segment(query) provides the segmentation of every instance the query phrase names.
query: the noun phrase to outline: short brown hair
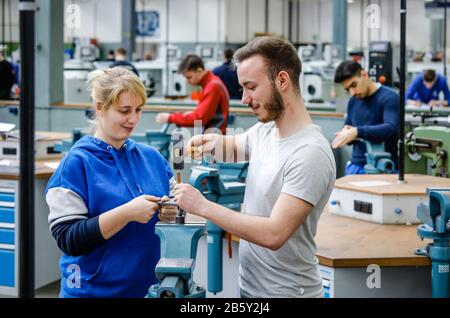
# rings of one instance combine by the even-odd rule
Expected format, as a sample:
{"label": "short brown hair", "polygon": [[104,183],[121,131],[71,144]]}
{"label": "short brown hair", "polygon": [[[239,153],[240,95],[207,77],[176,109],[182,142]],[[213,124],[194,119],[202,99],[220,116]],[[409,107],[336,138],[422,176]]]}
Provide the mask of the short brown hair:
{"label": "short brown hair", "polygon": [[430,83],[432,83],[436,78],[436,74],[435,70],[429,69],[428,70],[424,70],[423,74],[423,78],[425,82]]}
{"label": "short brown hair", "polygon": [[117,54],[126,56],[127,54],[127,52],[125,48],[120,47],[120,49],[119,47],[116,51]]}
{"label": "short brown hair", "polygon": [[233,55],[236,65],[251,57],[257,55],[261,56],[265,60],[268,70],[269,79],[273,82],[275,82],[276,77],[280,71],[286,71],[291,78],[291,81],[295,91],[300,92],[299,80],[302,68],[301,63],[295,48],[291,43],[280,38],[272,36],[265,36],[261,37],[258,37],[250,41],[243,47],[237,50]]}
{"label": "short brown hair", "polygon": [[192,54],[187,54],[180,63],[178,67],[178,73],[182,73],[188,71],[194,71],[198,69],[198,68],[205,69],[204,64],[202,60],[198,55]]}

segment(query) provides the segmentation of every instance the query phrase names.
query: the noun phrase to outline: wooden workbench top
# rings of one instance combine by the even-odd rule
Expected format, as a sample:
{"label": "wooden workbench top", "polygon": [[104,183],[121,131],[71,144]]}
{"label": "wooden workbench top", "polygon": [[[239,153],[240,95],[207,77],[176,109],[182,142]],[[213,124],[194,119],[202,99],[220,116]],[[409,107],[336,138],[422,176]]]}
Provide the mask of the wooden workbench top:
{"label": "wooden workbench top", "polygon": [[[35,161],[35,179],[42,179],[49,178],[53,173],[55,169],[54,167],[58,164],[61,159],[60,157],[55,159],[43,159]],[[72,139],[72,133],[56,132],[36,131],[34,135],[39,136],[39,140],[43,140],[47,141],[52,140]],[[16,165],[16,167],[5,167],[3,170],[0,166],[0,179],[17,180],[19,179],[19,169]],[[61,153],[61,157],[64,155]],[[17,166],[19,163],[17,160]]]}
{"label": "wooden workbench top", "polygon": [[[429,266],[430,262],[428,258],[414,254],[415,249],[425,247],[430,241],[427,240],[421,241],[416,233],[417,225],[386,225],[368,222],[352,218],[345,217],[333,214],[326,210],[320,217],[315,241],[317,246],[317,256],[321,265],[335,268],[366,267],[371,264],[376,264],[380,266],[394,267],[405,266]],[[239,243],[239,238],[232,235],[232,240]]]}
{"label": "wooden workbench top", "polygon": [[[60,159],[50,159],[46,160],[37,160],[35,163],[35,179],[47,179],[52,175],[55,170],[55,166],[59,163]],[[19,168],[17,167],[14,169],[9,169],[5,170],[0,168],[0,179],[13,180],[19,180]]]}
{"label": "wooden workbench top", "polygon": [[368,175],[350,175],[337,179],[335,183],[335,188],[340,189],[369,193],[379,195],[416,195],[425,194],[427,188],[450,188],[450,179],[425,175],[415,174],[406,174],[405,177],[406,183],[402,184],[398,182],[398,175],[394,174],[382,175],[370,174]]}
{"label": "wooden workbench top", "polygon": [[427,266],[431,264],[427,257],[414,254],[415,248],[421,247],[425,247],[428,242],[427,240],[421,241],[416,233],[417,225],[384,225],[336,215],[328,212],[324,211],[319,221],[317,233],[315,240],[318,248],[317,254],[320,264],[327,266],[336,268],[349,267],[365,267],[371,264],[376,264],[380,266]]}
{"label": "wooden workbench top", "polygon": [[0,100],[0,107],[15,106],[19,106],[19,101],[17,100]]}

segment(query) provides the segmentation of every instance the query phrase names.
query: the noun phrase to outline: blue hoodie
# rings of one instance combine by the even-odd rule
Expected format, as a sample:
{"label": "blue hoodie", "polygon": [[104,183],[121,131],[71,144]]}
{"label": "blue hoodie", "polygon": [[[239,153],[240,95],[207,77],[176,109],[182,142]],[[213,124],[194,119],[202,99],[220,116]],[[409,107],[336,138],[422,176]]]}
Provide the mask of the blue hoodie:
{"label": "blue hoodie", "polygon": [[[171,181],[173,174],[167,161],[152,147],[127,140],[119,150],[92,136],[85,136],[77,142],[63,159],[47,185],[46,198],[50,208],[49,222],[52,234],[62,236],[57,241],[75,242],[78,244],[67,244],[70,248],[61,248],[65,252],[60,261],[60,268],[62,275],[60,297],[144,297],[152,284],[157,283],[155,275],[155,267],[160,257],[160,240],[155,234],[156,215],[146,224],[131,222],[107,241],[101,238],[98,222],[99,215],[126,203],[144,193],[160,197],[169,194]],[[72,227],[63,236],[57,230],[68,224]],[[78,252],[68,253],[78,245]],[[83,241],[79,237],[88,238]]]}

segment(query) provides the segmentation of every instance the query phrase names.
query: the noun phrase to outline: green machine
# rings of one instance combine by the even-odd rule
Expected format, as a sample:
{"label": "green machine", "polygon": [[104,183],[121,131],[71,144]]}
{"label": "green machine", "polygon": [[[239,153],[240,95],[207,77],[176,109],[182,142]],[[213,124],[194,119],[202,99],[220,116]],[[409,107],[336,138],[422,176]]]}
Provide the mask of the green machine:
{"label": "green machine", "polygon": [[450,160],[449,156],[450,146],[450,128],[438,126],[419,126],[412,131],[406,134],[405,147],[405,173],[431,174],[432,175],[442,177],[449,177]]}

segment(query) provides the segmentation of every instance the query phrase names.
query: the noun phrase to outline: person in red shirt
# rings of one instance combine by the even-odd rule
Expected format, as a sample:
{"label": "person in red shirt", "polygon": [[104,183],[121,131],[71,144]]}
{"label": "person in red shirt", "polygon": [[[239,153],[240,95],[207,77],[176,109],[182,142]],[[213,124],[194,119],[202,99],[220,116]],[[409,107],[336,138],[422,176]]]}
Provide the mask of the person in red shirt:
{"label": "person in red shirt", "polygon": [[173,123],[181,127],[194,127],[194,121],[202,121],[203,130],[210,128],[218,128],[224,135],[226,132],[229,109],[229,95],[226,87],[219,77],[215,75],[210,71],[205,69],[202,59],[198,55],[190,54],[185,56],[179,65],[178,70],[186,79],[189,84],[194,85],[198,85],[202,87],[202,93],[196,108],[192,111],[181,113],[159,113],[156,117],[157,124]]}

